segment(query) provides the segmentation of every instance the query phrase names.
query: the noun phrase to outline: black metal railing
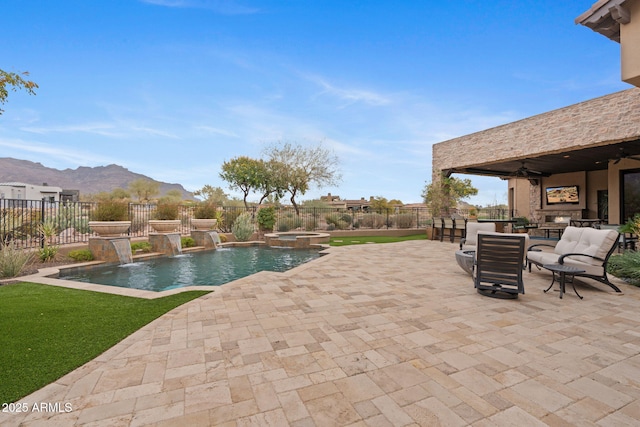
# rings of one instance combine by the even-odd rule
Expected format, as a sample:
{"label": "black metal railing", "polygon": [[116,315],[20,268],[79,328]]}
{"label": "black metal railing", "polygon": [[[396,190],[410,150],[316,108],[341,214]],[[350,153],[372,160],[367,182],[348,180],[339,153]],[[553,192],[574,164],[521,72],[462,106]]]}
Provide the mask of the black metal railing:
{"label": "black metal railing", "polygon": [[[57,202],[46,199],[38,200],[0,199],[0,240],[5,241],[13,241],[18,246],[26,248],[40,247],[44,244],[42,223],[54,228],[56,234],[49,237],[49,244],[58,245],[87,242],[93,234],[89,227],[89,223],[95,203],[89,202]],[[276,220],[273,231],[286,231],[301,230],[310,231],[398,229],[423,229],[431,225],[432,216],[427,208],[394,208],[377,211],[373,210],[354,210],[342,208],[300,207],[298,215],[293,207],[276,207]],[[156,204],[129,203],[129,218],[132,222],[128,233],[133,237],[145,237],[150,231],[149,220],[153,218]],[[255,221],[259,207],[222,206],[218,208],[219,216],[218,229],[222,232],[231,232],[231,227],[238,216],[247,211]],[[182,234],[189,234],[195,206],[181,204],[179,216],[181,223],[179,230]],[[478,218],[503,219],[510,213],[505,209],[481,209],[477,211]],[[459,210],[457,214],[466,218],[471,213]]]}

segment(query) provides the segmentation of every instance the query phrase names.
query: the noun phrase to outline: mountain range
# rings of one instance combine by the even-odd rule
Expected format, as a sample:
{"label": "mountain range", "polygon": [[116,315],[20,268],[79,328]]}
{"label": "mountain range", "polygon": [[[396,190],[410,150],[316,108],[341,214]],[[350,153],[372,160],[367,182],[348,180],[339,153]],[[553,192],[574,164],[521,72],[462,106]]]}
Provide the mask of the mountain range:
{"label": "mountain range", "polygon": [[160,196],[171,190],[176,190],[180,191],[184,199],[194,199],[193,193],[186,190],[181,184],[161,182],[140,174],[132,172],[121,166],[113,164],[105,166],[91,167],[82,166],[75,169],[69,169],[61,170],[47,167],[39,163],[11,158],[0,158],[0,182],[19,182],[37,185],[45,184],[52,186],[56,186],[66,190],[79,190],[81,195],[94,194],[101,192],[110,192],[117,188],[127,189],[130,183],[139,179],[145,179],[160,182]]}

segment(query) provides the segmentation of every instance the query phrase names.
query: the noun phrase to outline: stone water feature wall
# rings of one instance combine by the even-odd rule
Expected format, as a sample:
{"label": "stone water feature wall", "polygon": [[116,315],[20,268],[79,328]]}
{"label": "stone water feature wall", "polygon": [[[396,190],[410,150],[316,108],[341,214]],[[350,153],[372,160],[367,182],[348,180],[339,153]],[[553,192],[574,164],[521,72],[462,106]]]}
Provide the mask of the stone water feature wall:
{"label": "stone water feature wall", "polygon": [[125,264],[133,262],[130,241],[128,237],[98,237],[89,239],[89,249],[96,260],[100,260],[109,263],[116,263]]}

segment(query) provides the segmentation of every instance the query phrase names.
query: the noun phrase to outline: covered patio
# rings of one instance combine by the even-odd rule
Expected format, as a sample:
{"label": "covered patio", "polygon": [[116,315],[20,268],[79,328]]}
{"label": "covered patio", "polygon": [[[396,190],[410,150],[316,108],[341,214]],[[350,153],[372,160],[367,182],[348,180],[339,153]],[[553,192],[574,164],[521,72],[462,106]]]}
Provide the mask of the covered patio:
{"label": "covered patio", "polygon": [[543,293],[551,279],[549,272],[524,273],[525,293],[517,300],[498,300],[481,296],[474,290],[471,278],[454,261],[455,244],[419,240],[400,243],[332,248],[329,255],[285,273],[262,273],[219,287],[215,292],[177,308],[132,335],[91,362],[29,396],[23,402],[69,402],[72,412],[0,413],[1,425],[166,426],[184,425],[403,426],[445,425],[450,426],[635,425],[640,419],[640,289],[618,282],[624,297],[589,279],[577,284],[584,301],[569,293],[561,301],[557,292]]}
{"label": "covered patio", "polygon": [[[513,216],[524,216],[538,223],[548,222],[549,217],[566,217],[574,220],[585,219],[599,219],[611,224],[621,224],[640,210],[635,196],[638,192],[640,175],[640,89],[633,88],[493,128],[433,145],[433,167],[434,179],[440,174],[465,174],[495,176],[507,180],[509,210]],[[578,187],[577,199],[564,203],[551,203],[544,194],[554,188]]]}

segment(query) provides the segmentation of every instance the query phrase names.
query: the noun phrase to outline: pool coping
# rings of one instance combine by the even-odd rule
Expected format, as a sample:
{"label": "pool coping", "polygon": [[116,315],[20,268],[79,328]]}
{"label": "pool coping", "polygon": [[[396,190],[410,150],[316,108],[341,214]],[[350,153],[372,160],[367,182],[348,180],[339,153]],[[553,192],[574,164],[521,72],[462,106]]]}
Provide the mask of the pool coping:
{"label": "pool coping", "polygon": [[[239,283],[250,277],[255,278],[256,275],[266,274],[287,275],[308,268],[309,264],[318,262],[333,252],[333,248],[328,245],[316,245],[322,248],[319,257],[284,272],[262,271],[253,274],[221,285],[213,286],[189,286],[161,291],[153,291],[75,281],[57,278],[61,270],[88,267],[94,265],[107,264],[103,261],[94,261],[44,268],[33,274],[0,280],[0,285],[25,282],[98,292],[147,299],[155,299],[189,291],[204,291],[213,292],[224,287]],[[229,242],[219,245],[223,247],[244,246],[265,246],[263,241],[251,241],[249,242]],[[143,260],[163,257],[167,255],[156,253],[148,253],[134,256],[134,260]],[[184,248],[183,253],[196,252],[206,250],[201,247]]]}

